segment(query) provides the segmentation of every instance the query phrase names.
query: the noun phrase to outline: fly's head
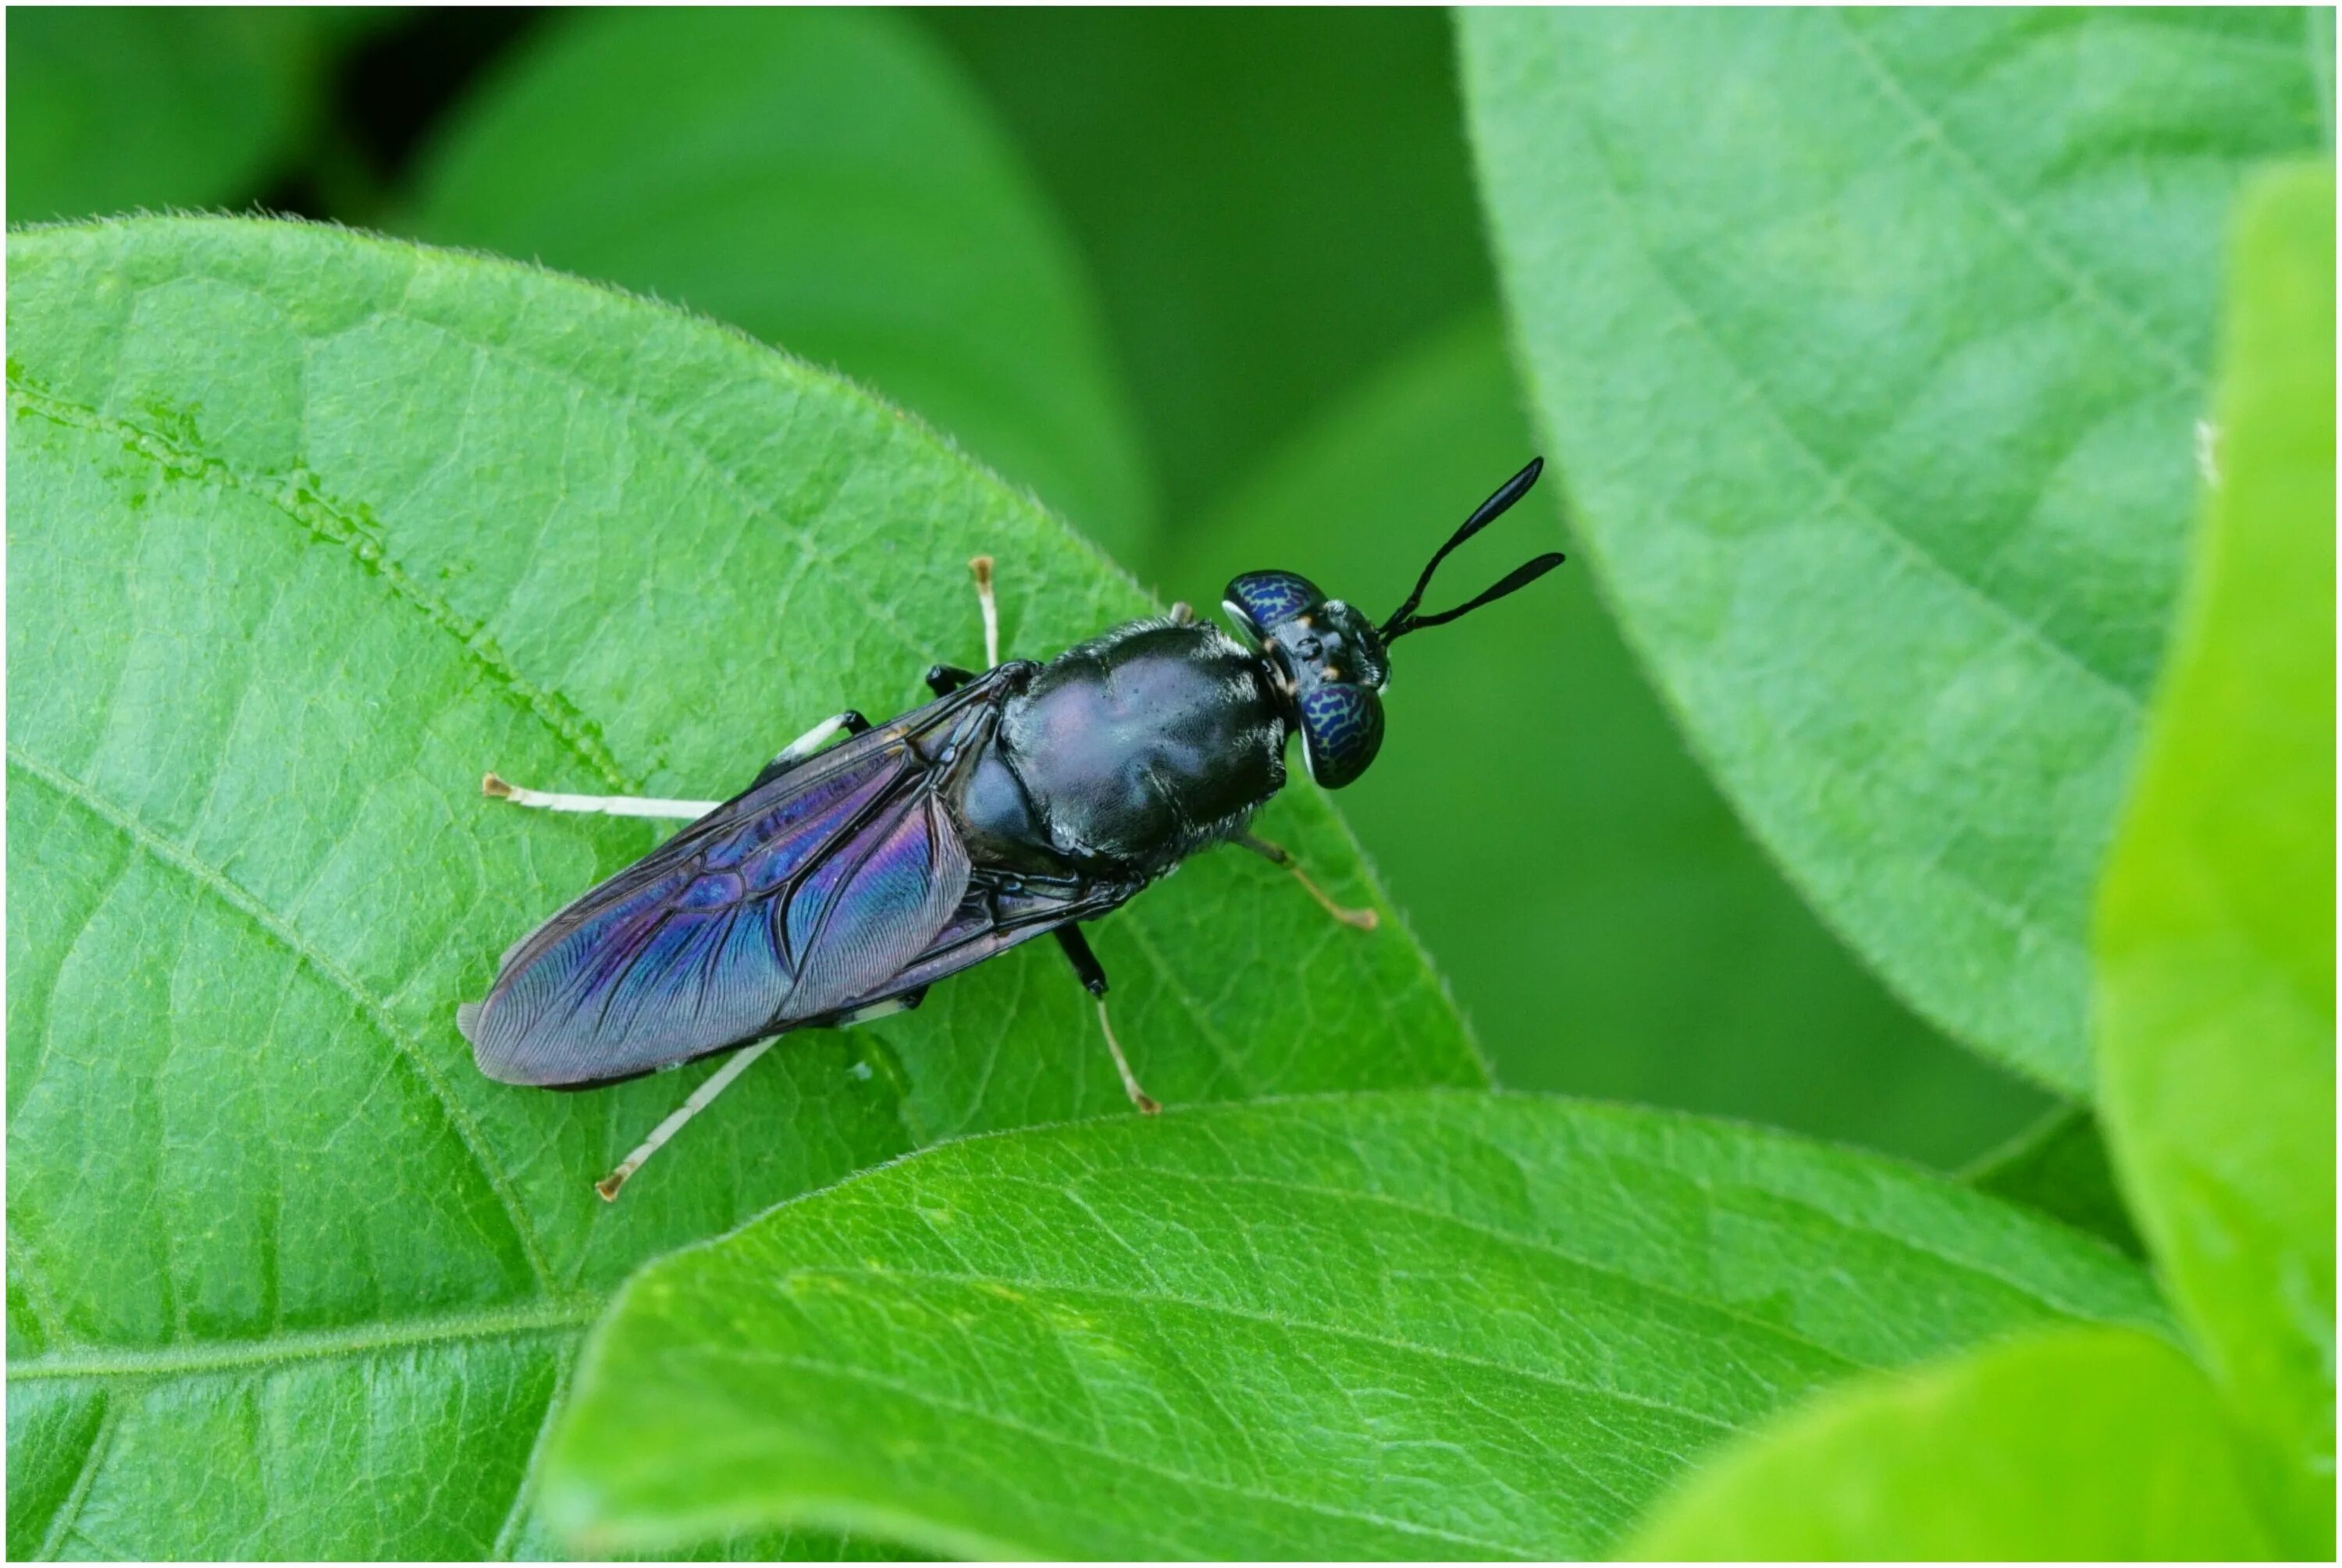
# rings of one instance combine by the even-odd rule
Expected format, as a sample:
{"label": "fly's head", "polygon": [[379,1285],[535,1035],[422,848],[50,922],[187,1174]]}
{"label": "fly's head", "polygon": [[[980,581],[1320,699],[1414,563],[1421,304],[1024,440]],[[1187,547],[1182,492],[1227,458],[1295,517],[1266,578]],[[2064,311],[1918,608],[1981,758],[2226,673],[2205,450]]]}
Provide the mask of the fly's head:
{"label": "fly's head", "polygon": [[1388,676],[1385,644],[1369,619],[1341,600],[1328,600],[1306,578],[1283,571],[1247,573],[1229,583],[1223,606],[1239,634],[1261,652],[1274,684],[1286,699],[1289,720],[1301,734],[1305,764],[1315,781],[1328,790],[1354,782],[1375,758],[1385,729],[1379,693]]}
{"label": "fly's head", "polygon": [[1432,614],[1418,614],[1419,601],[1446,555],[1515,504],[1536,480],[1543,464],[1536,459],[1490,497],[1433,556],[1406,601],[1379,626],[1342,600],[1326,598],[1310,580],[1287,571],[1253,571],[1229,583],[1223,605],[1238,634],[1258,650],[1302,739],[1305,764],[1316,783],[1328,790],[1343,787],[1361,775],[1377,754],[1385,729],[1380,694],[1389,677],[1389,647],[1399,636],[1452,620],[1516,591],[1563,563],[1560,553],[1546,554],[1523,564],[1485,592],[1455,609]]}

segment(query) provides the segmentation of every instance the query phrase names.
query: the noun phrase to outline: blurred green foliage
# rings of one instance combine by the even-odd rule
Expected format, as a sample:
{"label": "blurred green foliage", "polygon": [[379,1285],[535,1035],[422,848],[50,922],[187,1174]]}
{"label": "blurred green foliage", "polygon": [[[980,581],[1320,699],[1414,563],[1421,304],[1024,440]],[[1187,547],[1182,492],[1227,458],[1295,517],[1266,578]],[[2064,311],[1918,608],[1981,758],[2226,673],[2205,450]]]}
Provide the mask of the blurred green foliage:
{"label": "blurred green foliage", "polygon": [[[13,85],[11,220],[178,202],[268,204],[529,258],[679,301],[855,376],[908,406],[1082,525],[1163,594],[1209,604],[1235,570],[1281,564],[1366,599],[1397,599],[1440,533],[1535,449],[1500,342],[1446,17],[1430,10],[1146,10],[542,14],[504,42],[420,14],[325,32],[295,15],[227,10],[132,24],[123,13],[12,13]],[[1816,921],[1722,804],[1623,646],[1581,559],[1532,599],[1407,644],[1383,761],[1340,802],[1479,1031],[1502,1081],[1732,1114],[1956,1165],[2011,1135],[2047,1103],[1913,1019]],[[247,86],[209,135],[255,119],[248,150],[193,184],[175,163],[197,144],[90,134],[219,90],[219,57],[247,35],[280,39],[270,93]],[[118,31],[168,25],[218,42],[135,53],[136,69],[35,81],[33,58],[103,58]],[[1475,563],[1491,576],[1555,528],[1554,487]]]}
{"label": "blurred green foliage", "polygon": [[2005,1144],[1984,1154],[1964,1173],[1964,1178],[1979,1190],[2042,1210],[2081,1230],[2095,1233],[2132,1256],[2143,1256],[2146,1249],[2126,1207],[2098,1124],[2088,1112],[2071,1106],[2058,1108]]}
{"label": "blurred green foliage", "polygon": [[310,8],[23,7],[8,12],[7,203],[10,223],[168,206],[188,207],[247,201],[303,153],[295,138],[310,121],[326,45],[349,23]]}
{"label": "blurred green foliage", "polygon": [[1273,446],[1418,335],[1493,296],[1458,102],[1446,16],[1435,9],[1096,8],[936,11],[925,15],[969,65],[1077,235],[1100,291],[1154,450],[1167,514],[1176,521],[1212,503]]}

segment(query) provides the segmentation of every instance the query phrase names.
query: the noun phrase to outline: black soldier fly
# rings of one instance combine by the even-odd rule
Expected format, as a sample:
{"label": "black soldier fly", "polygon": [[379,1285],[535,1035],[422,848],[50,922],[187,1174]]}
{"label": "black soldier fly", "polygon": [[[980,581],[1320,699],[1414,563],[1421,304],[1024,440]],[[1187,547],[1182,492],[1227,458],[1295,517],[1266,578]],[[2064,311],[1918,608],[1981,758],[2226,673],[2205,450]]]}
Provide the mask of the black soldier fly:
{"label": "black soldier fly", "polygon": [[1401,607],[1379,625],[1289,571],[1249,572],[1230,583],[1223,604],[1236,636],[1197,620],[1186,605],[1116,627],[1046,662],[1001,661],[989,557],[974,561],[989,667],[980,674],[938,664],[926,673],[936,700],[880,726],[850,711],[827,719],[778,754],[740,794],[725,803],[569,795],[517,788],[489,774],[485,793],[527,806],[692,821],[642,860],[586,893],[505,953],[487,997],[457,1012],[482,1072],[506,1084],[569,1089],[600,1086],[746,1046],[596,1186],[606,1198],[783,1033],[847,1024],[916,1006],[931,984],[1045,933],[1054,935],[1096,1005],[1106,1044],[1133,1104],[1154,1113],[1106,1017],[1106,977],[1080,930],[1205,848],[1233,842],[1289,869],[1335,916],[1371,928],[1373,914],[1334,905],[1283,850],[1247,833],[1250,818],[1285,784],[1285,741],[1297,732],[1305,767],[1327,790],[1349,785],[1372,764],[1382,740],[1389,644],[1517,591],[1563,562],[1560,553],[1539,555],[1455,610],[1416,613],[1443,559],[1526,494],[1542,470],[1537,459],[1504,484],[1436,552]]}

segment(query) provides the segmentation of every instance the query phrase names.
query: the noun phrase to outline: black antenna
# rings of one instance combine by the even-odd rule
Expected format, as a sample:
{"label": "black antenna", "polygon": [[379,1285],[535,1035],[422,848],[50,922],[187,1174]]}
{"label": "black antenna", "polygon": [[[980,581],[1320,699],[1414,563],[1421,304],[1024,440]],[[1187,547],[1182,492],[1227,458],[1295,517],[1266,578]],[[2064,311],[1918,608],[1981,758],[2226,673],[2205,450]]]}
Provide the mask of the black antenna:
{"label": "black antenna", "polygon": [[1535,458],[1483,503],[1431,558],[1406,600],[1378,630],[1378,636],[1386,645],[1400,636],[1418,630],[1445,624],[1527,585],[1563,563],[1566,556],[1557,552],[1541,555],[1509,573],[1496,584],[1460,606],[1436,614],[1418,615],[1415,613],[1437,568],[1450,553],[1509,509],[1535,484],[1542,471],[1542,457]]}

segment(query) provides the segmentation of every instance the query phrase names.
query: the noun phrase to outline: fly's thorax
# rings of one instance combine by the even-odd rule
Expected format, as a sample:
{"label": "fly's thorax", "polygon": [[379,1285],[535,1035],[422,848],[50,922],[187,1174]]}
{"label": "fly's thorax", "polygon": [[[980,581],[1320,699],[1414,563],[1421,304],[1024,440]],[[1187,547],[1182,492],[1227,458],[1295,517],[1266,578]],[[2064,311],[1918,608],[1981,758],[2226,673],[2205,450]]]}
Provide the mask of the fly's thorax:
{"label": "fly's thorax", "polygon": [[1000,754],[1023,786],[1040,833],[1053,848],[1078,863],[1155,875],[1209,843],[1230,835],[1283,784],[1285,725],[1259,657],[1217,629],[1202,624],[1152,620],[1132,623],[1079,645],[1045,666],[1026,691],[1008,703],[999,727]]}
{"label": "fly's thorax", "polygon": [[974,864],[986,868],[1053,877],[1076,874],[1080,868],[1051,844],[1041,816],[1002,745],[989,747],[956,780],[946,800]]}

